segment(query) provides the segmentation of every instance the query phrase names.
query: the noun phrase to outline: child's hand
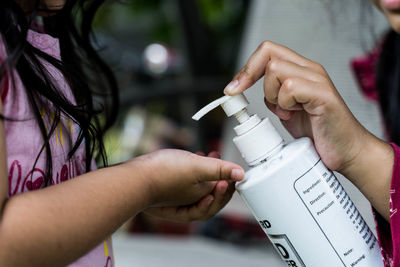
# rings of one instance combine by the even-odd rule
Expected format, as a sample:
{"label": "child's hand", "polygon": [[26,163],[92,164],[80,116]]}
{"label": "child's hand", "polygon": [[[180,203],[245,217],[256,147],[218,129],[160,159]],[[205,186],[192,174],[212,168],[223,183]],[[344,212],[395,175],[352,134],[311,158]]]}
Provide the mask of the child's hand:
{"label": "child's hand", "polygon": [[348,178],[373,202],[379,201],[374,205],[384,216],[388,216],[389,191],[393,161],[393,152],[390,146],[369,133],[355,118],[342,99],[325,70],[321,65],[301,56],[287,48],[268,41],[262,43],[249,59],[247,63],[239,72],[225,89],[225,93],[229,95],[238,94],[253,85],[260,78],[264,77],[265,105],[279,117],[286,128],[295,138],[307,136],[313,139],[316,149],[327,167],[342,173]]}
{"label": "child's hand", "polygon": [[[226,205],[231,198],[235,190],[234,182],[228,181],[219,181],[215,183],[213,191],[195,203],[188,205],[179,206],[175,206],[153,207],[144,211],[148,214],[170,220],[180,222],[186,222],[196,220],[206,220],[213,216]],[[219,154],[215,152],[211,152],[208,156],[214,158],[219,158]],[[197,155],[201,156],[205,155],[202,153],[197,153]]]}
{"label": "child's hand", "polygon": [[179,150],[162,150],[137,158],[133,162],[140,160],[143,172],[143,177],[149,180],[151,194],[149,203],[150,208],[146,209],[146,213],[176,221],[206,220],[218,212],[230,199],[234,191],[234,181],[240,181],[244,176],[244,172],[242,168],[235,164],[214,158],[216,155],[213,153],[206,157]]}
{"label": "child's hand", "polygon": [[219,181],[215,186],[213,191],[198,201],[192,204],[180,206],[171,206],[155,207],[146,209],[145,213],[158,217],[169,220],[179,222],[185,222],[207,220],[213,216],[225,206],[231,198],[235,190],[234,183],[225,181]]}

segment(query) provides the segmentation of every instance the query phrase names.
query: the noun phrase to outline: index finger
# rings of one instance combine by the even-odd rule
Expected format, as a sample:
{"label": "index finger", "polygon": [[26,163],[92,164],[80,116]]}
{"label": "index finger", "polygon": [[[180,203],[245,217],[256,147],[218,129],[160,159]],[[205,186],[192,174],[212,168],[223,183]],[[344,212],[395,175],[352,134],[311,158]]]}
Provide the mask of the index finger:
{"label": "index finger", "polygon": [[224,90],[224,93],[228,95],[235,95],[240,93],[244,91],[250,87],[261,78],[265,74],[265,70],[266,66],[271,59],[277,58],[292,62],[301,66],[306,67],[310,65],[311,61],[288,48],[269,41],[263,41],[259,46],[255,52],[251,55],[246,64],[234,77]]}

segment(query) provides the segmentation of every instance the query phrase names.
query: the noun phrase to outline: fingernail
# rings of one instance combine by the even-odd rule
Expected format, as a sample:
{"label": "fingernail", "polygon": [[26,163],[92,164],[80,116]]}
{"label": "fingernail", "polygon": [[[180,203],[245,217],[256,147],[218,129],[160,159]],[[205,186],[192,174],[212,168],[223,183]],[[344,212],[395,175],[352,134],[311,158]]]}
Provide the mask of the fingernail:
{"label": "fingernail", "polygon": [[231,179],[235,181],[239,181],[243,179],[244,175],[244,174],[243,170],[239,169],[233,169],[231,172]]}
{"label": "fingernail", "polygon": [[224,92],[226,94],[234,94],[236,91],[237,86],[238,88],[239,82],[236,78],[234,81],[232,81],[225,87]]}

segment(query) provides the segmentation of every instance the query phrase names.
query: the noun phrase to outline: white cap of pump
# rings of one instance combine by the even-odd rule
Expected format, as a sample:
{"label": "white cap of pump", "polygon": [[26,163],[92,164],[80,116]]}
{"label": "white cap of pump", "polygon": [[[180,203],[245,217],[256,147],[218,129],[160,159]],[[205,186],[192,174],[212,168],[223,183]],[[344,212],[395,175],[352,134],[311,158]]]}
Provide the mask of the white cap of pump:
{"label": "white cap of pump", "polygon": [[191,118],[197,121],[198,120],[212,110],[221,105],[221,106],[227,115],[229,117],[235,114],[244,109],[248,106],[249,103],[242,93],[238,95],[232,96],[224,96],[217,99],[207,105],[197,112],[197,113]]}
{"label": "white cap of pump", "polygon": [[192,117],[194,120],[198,120],[210,111],[221,105],[228,117],[234,115],[240,124],[235,127],[234,129],[237,135],[233,140],[245,160],[250,166],[255,165],[261,161],[267,159],[270,154],[283,145],[283,140],[269,120],[268,117],[262,120],[256,115],[249,116],[246,109],[249,103],[243,94],[232,96],[224,96],[215,100],[204,107]]}

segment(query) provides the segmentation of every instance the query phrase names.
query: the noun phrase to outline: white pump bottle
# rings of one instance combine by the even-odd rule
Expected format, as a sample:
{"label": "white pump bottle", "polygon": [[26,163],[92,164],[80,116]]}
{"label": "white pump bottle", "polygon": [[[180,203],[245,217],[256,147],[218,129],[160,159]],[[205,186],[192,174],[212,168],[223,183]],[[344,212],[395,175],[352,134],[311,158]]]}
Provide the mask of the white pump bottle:
{"label": "white pump bottle", "polygon": [[225,96],[218,99],[206,106],[193,116],[196,121],[213,109],[221,105],[228,117],[234,115],[240,124],[234,128],[237,135],[233,140],[243,157],[250,167],[246,173],[243,181],[237,183],[236,188],[282,258],[291,267],[297,266],[318,267],[324,266],[333,267],[341,266],[354,267],[374,267],[383,266],[383,262],[380,252],[378,242],[359,212],[333,173],[325,167],[309,138],[304,137],[285,144],[282,138],[267,118],[262,120],[256,115],[249,116],[246,109],[249,101],[242,94],[234,96]]}

